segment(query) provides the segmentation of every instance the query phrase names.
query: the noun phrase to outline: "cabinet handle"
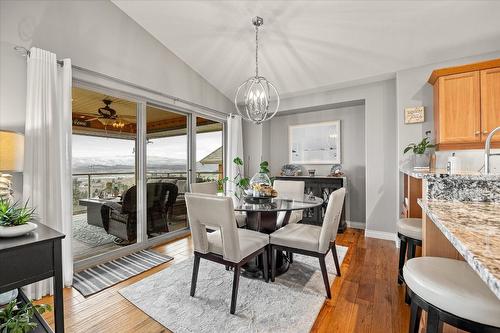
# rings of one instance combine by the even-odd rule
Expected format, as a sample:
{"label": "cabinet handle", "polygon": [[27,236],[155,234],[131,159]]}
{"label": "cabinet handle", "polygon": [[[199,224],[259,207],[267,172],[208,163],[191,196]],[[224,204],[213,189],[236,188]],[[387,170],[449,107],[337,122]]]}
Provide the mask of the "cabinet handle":
{"label": "cabinet handle", "polygon": [[475,133],[473,134],[478,135],[482,133],[479,131],[475,131]]}
{"label": "cabinet handle", "polygon": [[490,132],[486,130],[482,130],[484,131],[481,133],[486,134],[488,134]]}

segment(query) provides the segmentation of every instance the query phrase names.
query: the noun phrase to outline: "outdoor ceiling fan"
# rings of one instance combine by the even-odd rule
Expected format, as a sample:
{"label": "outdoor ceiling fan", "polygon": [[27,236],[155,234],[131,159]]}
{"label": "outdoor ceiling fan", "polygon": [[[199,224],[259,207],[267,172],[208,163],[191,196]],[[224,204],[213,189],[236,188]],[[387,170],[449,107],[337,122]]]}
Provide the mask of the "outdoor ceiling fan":
{"label": "outdoor ceiling fan", "polygon": [[118,115],[115,109],[110,107],[112,100],[108,99],[103,99],[102,102],[106,105],[99,108],[96,114],[88,114],[86,115],[98,116],[87,120],[88,121],[92,121],[97,120],[106,127],[110,125],[116,128],[122,128],[126,125],[132,122],[137,117],[130,115]]}

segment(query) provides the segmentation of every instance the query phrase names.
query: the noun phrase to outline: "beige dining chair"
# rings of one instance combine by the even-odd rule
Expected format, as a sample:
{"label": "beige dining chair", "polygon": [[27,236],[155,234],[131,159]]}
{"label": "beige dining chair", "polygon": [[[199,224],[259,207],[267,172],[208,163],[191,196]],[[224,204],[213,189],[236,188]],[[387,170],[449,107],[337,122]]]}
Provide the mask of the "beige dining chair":
{"label": "beige dining chair", "polygon": [[274,281],[276,270],[276,251],[280,250],[292,253],[297,253],[318,258],[325,286],[327,297],[331,299],[331,293],[325,261],[325,257],[331,249],[337,272],[337,276],[341,275],[335,241],[340,220],[345,193],[345,188],[340,188],[330,194],[326,211],[322,226],[309,225],[303,224],[288,224],[270,235],[271,253],[272,257],[271,264],[271,281]]}
{"label": "beige dining chair", "polygon": [[[216,182],[204,182],[202,183],[191,183],[191,192],[193,193],[206,194],[217,195],[218,191],[218,183]],[[236,212],[235,215],[235,219],[237,224],[239,228],[242,228],[246,226],[246,214],[243,212]]]}
{"label": "beige dining chair", "polygon": [[[269,235],[237,227],[234,222],[235,218],[233,202],[231,198],[202,194],[186,193],[187,212],[191,227],[191,231],[194,247],[194,265],[193,269],[190,295],[194,298],[198,273],[201,258],[234,268],[234,272],[230,313],[234,315],[236,305],[241,267],[249,261],[260,255],[263,264],[264,278],[268,283],[268,263],[267,259],[269,239]],[[214,232],[207,233],[206,226],[218,229]]]}
{"label": "beige dining chair", "polygon": [[[303,201],[304,197],[305,182],[303,181],[274,180],[273,187],[278,193],[277,198],[290,200]],[[296,223],[301,221],[303,217],[303,210],[291,211],[290,217],[288,223]],[[279,222],[283,220],[285,213],[281,212],[278,217]]]}
{"label": "beige dining chair", "polygon": [[203,182],[199,183],[191,183],[191,192],[194,193],[207,194],[211,194],[216,195],[218,192],[218,183],[216,182]]}
{"label": "beige dining chair", "polygon": [[[274,180],[273,187],[278,193],[277,198],[281,199],[303,201],[304,197],[305,181],[278,180]],[[295,210],[291,212],[287,223],[296,223],[300,222],[303,218],[303,210]],[[279,228],[283,225],[286,212],[279,212],[277,219],[277,227]],[[290,263],[293,263],[293,253],[287,253],[287,257]]]}

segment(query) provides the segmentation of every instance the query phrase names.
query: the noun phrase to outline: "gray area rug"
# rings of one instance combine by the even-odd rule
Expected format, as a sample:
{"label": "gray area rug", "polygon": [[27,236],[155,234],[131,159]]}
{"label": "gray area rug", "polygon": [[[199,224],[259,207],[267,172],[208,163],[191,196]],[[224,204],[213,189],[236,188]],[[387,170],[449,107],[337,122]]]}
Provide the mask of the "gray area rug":
{"label": "gray area rug", "polygon": [[[266,283],[262,280],[241,277],[235,316],[229,313],[233,273],[225,270],[223,265],[201,260],[195,297],[189,297],[193,259],[185,260],[119,291],[127,299],[151,317],[173,332],[309,332],[325,300],[325,290],[319,265],[318,259],[295,254],[294,262],[286,273],[276,278],[274,283]],[[326,263],[329,273],[330,284],[334,280],[336,271],[331,253],[328,254]],[[340,264],[347,253],[347,247],[337,246]]]}
{"label": "gray area rug", "polygon": [[79,291],[82,295],[86,297],[96,293],[127,279],[143,272],[173,259],[172,257],[147,250],[143,250],[111,261],[106,263],[89,268],[74,274],[73,281],[73,287]]}
{"label": "gray area rug", "polygon": [[103,228],[87,224],[87,214],[79,214],[73,216],[72,227],[73,234],[73,238],[86,244],[92,247],[100,246],[108,243],[112,243],[115,237],[107,233]]}

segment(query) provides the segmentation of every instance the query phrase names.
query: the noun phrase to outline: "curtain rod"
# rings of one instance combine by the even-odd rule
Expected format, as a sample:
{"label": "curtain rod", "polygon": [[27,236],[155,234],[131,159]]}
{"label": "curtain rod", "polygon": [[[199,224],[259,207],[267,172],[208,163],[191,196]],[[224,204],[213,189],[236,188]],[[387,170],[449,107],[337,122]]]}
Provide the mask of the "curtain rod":
{"label": "curtain rod", "polygon": [[[107,79],[138,89],[142,90],[146,92],[162,96],[170,99],[175,102],[179,102],[213,113],[226,117],[229,115],[225,113],[193,102],[191,102],[183,99],[164,93],[153,90],[130,82],[125,80],[120,79],[98,72],[89,69],[83,68],[72,64],[72,68],[82,72],[84,72]],[[29,57],[30,51],[24,47],[20,46],[14,46],[14,49],[24,57]],[[63,67],[63,60],[57,60],[57,63]]]}
{"label": "curtain rod", "polygon": [[[15,46],[14,49],[16,51],[21,54],[21,55],[25,57],[29,57],[30,55],[30,51],[24,47],[20,46]],[[56,60],[57,64],[61,66],[61,67],[64,66],[64,62],[61,60]]]}

